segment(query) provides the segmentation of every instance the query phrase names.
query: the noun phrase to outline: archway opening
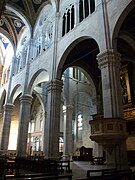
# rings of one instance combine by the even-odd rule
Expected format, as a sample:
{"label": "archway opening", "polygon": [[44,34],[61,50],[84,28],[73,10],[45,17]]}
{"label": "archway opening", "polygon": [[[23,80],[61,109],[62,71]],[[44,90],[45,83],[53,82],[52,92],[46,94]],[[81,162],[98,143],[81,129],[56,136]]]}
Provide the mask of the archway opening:
{"label": "archway opening", "polygon": [[[93,119],[92,115],[99,113],[99,109],[103,109],[97,106],[97,104],[103,104],[98,102],[98,97],[100,96],[102,100],[101,83],[101,73],[98,68],[98,64],[96,58],[97,54],[99,53],[99,49],[97,44],[94,39],[85,39],[77,43],[77,45],[73,48],[69,46],[70,52],[67,56],[63,65],[62,72],[62,77],[64,85],[62,94],[63,98],[63,102],[62,102],[65,107],[61,121],[61,134],[63,133],[64,141],[63,154],[69,153],[73,152],[73,156],[76,156],[77,150],[84,146],[89,149],[89,153],[91,153],[95,145],[95,143],[91,141],[89,137],[91,129],[90,130],[89,120]],[[70,150],[66,148],[68,142],[68,146],[72,146]],[[69,113],[69,105],[72,110]],[[71,133],[73,137],[67,137]],[[69,139],[72,140],[72,145]],[[87,157],[81,157],[85,159]],[[95,152],[95,156],[96,154],[98,152]]]}

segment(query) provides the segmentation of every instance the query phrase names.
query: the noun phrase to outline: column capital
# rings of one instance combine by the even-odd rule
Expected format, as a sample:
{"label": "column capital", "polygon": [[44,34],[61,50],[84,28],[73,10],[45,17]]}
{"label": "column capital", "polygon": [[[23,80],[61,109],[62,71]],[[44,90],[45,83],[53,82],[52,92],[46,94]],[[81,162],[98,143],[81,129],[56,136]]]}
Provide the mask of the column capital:
{"label": "column capital", "polygon": [[28,94],[25,94],[21,96],[20,99],[20,103],[27,103],[32,104],[32,101],[33,97],[32,96]]}
{"label": "column capital", "polygon": [[120,67],[121,55],[117,52],[112,49],[110,49],[108,50],[103,52],[97,55],[98,64],[100,69],[102,69],[106,67],[106,66],[110,66],[114,65],[118,67]]}
{"label": "column capital", "polygon": [[55,91],[56,90],[61,92],[62,91],[63,81],[59,80],[55,79],[57,80],[52,80],[49,82],[48,82],[47,86],[47,90],[48,92],[53,91]]}
{"label": "column capital", "polygon": [[14,107],[14,105],[9,103],[8,103],[4,105],[4,111],[7,111],[12,112]]}

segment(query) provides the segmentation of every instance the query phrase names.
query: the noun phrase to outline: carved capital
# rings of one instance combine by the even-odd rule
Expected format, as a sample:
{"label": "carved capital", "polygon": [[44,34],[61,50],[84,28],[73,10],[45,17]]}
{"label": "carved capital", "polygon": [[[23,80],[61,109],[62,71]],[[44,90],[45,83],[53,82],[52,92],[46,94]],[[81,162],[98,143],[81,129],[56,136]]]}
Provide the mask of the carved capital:
{"label": "carved capital", "polygon": [[27,94],[23,95],[20,97],[20,103],[25,103],[32,104],[32,99],[33,99],[31,95]]}
{"label": "carved capital", "polygon": [[63,81],[59,80],[55,79],[57,80],[54,80],[50,81],[47,85],[47,90],[48,92],[53,91],[57,91],[61,93],[62,91]]}
{"label": "carved capital", "polygon": [[10,103],[4,105],[4,111],[12,112],[13,111],[14,105],[12,104],[8,104]]}
{"label": "carved capital", "polygon": [[100,69],[102,69],[108,66],[115,66],[119,68],[120,66],[121,56],[117,51],[116,53],[113,49],[109,49],[111,50],[108,50],[104,52],[97,55],[98,64]]}

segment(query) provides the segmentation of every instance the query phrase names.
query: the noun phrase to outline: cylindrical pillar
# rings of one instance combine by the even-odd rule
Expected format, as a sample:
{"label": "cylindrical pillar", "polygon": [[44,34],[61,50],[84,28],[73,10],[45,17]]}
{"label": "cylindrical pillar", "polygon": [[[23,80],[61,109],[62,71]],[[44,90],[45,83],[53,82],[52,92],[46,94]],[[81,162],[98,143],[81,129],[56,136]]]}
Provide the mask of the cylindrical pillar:
{"label": "cylindrical pillar", "polygon": [[17,146],[17,156],[25,156],[26,154],[27,146],[28,130],[29,123],[30,119],[30,111],[32,100],[32,96],[27,94],[20,96],[20,112],[19,127],[18,135]]}
{"label": "cylindrical pillar", "polygon": [[47,90],[48,95],[47,102],[47,115],[45,125],[45,156],[48,158],[58,158],[59,156],[59,139],[60,121],[60,112],[61,98],[61,94],[63,82],[58,80],[53,80],[48,83]]}
{"label": "cylindrical pillar", "polygon": [[64,158],[70,160],[70,158],[72,151],[72,119],[73,107],[69,105],[67,105],[66,108],[66,119],[64,119],[64,153],[63,151]]}
{"label": "cylindrical pillar", "polygon": [[1,145],[0,149],[3,150],[8,150],[9,136],[10,131],[11,119],[12,114],[14,105],[12,104],[6,104],[4,107],[3,123],[2,129],[1,140]]}

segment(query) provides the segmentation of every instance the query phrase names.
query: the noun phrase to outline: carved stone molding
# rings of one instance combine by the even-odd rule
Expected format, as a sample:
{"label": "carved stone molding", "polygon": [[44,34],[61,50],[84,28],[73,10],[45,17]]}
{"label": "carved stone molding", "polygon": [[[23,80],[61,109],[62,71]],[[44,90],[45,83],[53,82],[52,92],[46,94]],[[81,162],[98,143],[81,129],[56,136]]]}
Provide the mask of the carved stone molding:
{"label": "carved stone molding", "polygon": [[63,81],[57,80],[52,81],[48,82],[47,87],[47,91],[49,92],[53,91],[57,91],[61,92],[62,91]]}
{"label": "carved stone molding", "polygon": [[91,134],[90,138],[98,143],[103,144],[119,144],[121,140],[125,140],[127,137],[126,124],[126,120],[119,118],[98,118],[100,119],[95,119],[90,121],[91,129]]}
{"label": "carved stone molding", "polygon": [[117,51],[116,53],[113,49],[109,49],[111,50],[108,50],[104,52],[97,55],[98,64],[100,69],[107,67],[105,66],[110,66],[114,65],[118,67],[120,67],[120,64],[121,56]]}

